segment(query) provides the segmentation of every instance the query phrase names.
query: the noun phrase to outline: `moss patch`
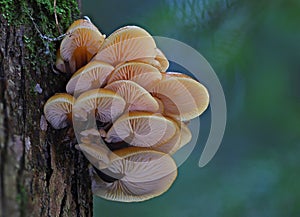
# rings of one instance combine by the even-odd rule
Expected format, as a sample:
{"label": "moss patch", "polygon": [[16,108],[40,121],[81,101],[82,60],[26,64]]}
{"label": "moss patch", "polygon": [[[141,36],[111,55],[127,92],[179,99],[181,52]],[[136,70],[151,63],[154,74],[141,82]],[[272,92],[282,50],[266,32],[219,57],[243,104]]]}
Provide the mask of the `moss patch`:
{"label": "moss patch", "polygon": [[[0,14],[2,14],[3,18],[7,20],[8,26],[18,27],[22,26],[26,27],[31,26],[31,32],[26,32],[23,40],[27,50],[30,52],[26,59],[30,60],[32,64],[32,69],[36,68],[38,62],[44,66],[49,64],[49,61],[43,61],[43,57],[41,59],[39,54],[37,57],[37,50],[44,49],[44,52],[51,55],[53,59],[57,45],[55,42],[48,42],[41,39],[37,40],[38,31],[34,27],[32,18],[40,32],[48,37],[53,38],[57,37],[66,31],[67,28],[74,20],[79,18],[80,13],[76,0],[57,0],[55,9],[54,0],[36,0],[27,1],[23,0],[19,1],[9,0],[0,0]],[[59,24],[57,26],[55,19],[55,10]],[[57,30],[60,29],[61,33]]]}

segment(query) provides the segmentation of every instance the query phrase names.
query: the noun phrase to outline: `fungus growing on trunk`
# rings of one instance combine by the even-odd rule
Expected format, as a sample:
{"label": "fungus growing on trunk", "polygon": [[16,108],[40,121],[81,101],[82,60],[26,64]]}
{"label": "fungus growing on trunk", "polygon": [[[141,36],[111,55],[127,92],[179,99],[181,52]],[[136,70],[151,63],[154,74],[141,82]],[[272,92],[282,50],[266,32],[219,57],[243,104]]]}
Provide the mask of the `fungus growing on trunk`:
{"label": "fungus growing on trunk", "polygon": [[136,26],[125,26],[115,31],[106,39],[89,20],[77,20],[70,26],[57,54],[56,67],[60,71],[74,73],[66,87],[66,91],[70,94],[57,94],[50,98],[44,106],[45,117],[56,130],[65,127],[73,120],[78,143],[75,147],[81,151],[93,166],[94,170],[92,187],[94,194],[106,199],[126,202],[143,201],[159,195],[167,191],[174,181],[177,175],[177,167],[171,156],[191,140],[192,135],[186,123],[190,120],[202,114],[208,106],[209,100],[208,92],[204,86],[189,76],[180,73],[166,72],[169,66],[169,61],[161,50],[157,48],[154,39],[146,30]]}

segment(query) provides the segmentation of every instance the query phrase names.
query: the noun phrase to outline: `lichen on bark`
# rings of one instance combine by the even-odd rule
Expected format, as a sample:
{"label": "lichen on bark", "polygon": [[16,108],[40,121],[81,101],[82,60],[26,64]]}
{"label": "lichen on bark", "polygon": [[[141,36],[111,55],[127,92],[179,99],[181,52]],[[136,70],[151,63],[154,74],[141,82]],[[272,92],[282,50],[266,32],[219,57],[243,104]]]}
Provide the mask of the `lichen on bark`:
{"label": "lichen on bark", "polygon": [[[43,106],[47,99],[57,92],[64,92],[68,76],[60,74],[55,74],[52,70],[56,49],[59,43],[43,41],[36,30],[32,18],[42,34],[52,37],[58,37],[60,29],[63,33],[71,23],[80,16],[76,0],[57,0],[56,8],[59,24],[59,29],[55,22],[53,1],[43,0],[22,0],[18,1],[6,0],[0,0],[0,27],[1,31],[0,38],[0,217],[9,216],[92,216],[92,194],[90,190],[90,181],[87,167],[88,163],[82,155],[74,147],[75,140],[68,129],[56,131],[49,127],[41,129],[40,124],[43,114]],[[34,89],[37,83],[41,86],[42,92],[38,94]],[[49,45],[49,52],[47,52],[47,45]]]}

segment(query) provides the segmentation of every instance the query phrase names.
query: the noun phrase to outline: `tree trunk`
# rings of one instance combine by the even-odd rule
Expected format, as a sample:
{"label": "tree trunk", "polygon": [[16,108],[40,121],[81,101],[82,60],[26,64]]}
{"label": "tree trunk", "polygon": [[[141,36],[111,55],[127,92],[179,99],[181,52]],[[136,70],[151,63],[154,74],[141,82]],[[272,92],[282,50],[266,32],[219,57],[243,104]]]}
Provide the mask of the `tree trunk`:
{"label": "tree trunk", "polygon": [[[59,36],[58,28],[63,32],[79,16],[78,3],[74,0],[34,0],[21,0],[17,1],[7,0],[0,2],[0,107],[0,217],[37,216],[92,216],[92,196],[87,162],[81,153],[74,148],[75,139],[70,129],[54,130],[45,120],[43,113],[43,107],[47,99],[58,92],[65,92],[65,87],[68,77],[63,74],[55,74],[52,69],[55,58],[55,52],[60,43],[43,41],[34,25],[38,27],[41,33],[51,36]],[[55,21],[55,12],[58,18],[59,28]]]}

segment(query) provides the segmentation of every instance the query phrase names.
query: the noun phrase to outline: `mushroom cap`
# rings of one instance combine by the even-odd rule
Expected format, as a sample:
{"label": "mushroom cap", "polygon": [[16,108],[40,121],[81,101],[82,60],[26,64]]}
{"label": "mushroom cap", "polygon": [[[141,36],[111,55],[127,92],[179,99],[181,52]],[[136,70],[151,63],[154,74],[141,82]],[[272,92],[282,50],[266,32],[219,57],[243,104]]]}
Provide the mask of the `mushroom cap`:
{"label": "mushroom cap", "polygon": [[72,107],[74,103],[75,99],[74,97],[68,94],[64,93],[58,93],[60,94],[56,94],[47,100],[46,104],[44,106],[44,113],[46,118],[51,125],[56,129],[61,129],[67,126],[68,126],[72,119]]}
{"label": "mushroom cap", "polygon": [[115,92],[124,98],[126,102],[126,108],[130,111],[143,111],[156,112],[159,108],[159,106],[157,102],[151,95],[151,94],[135,82],[128,80],[118,80],[120,81],[115,81],[105,86],[105,89],[107,89],[111,90]]}
{"label": "mushroom cap", "polygon": [[139,27],[135,26],[126,26],[119,29],[114,32],[105,40],[97,54],[94,59],[106,62],[114,66],[124,62],[146,57],[155,57],[156,53],[155,49],[156,45],[154,40],[150,34],[145,30]]}
{"label": "mushroom cap", "polygon": [[209,102],[209,95],[207,89],[200,83],[188,76],[180,73],[162,73],[163,76],[161,81],[150,91],[152,95],[158,98],[163,102],[165,110],[165,114],[171,117],[178,119],[182,121],[186,121],[194,118],[200,115],[205,111],[208,106]]}
{"label": "mushroom cap", "polygon": [[83,93],[78,97],[74,104],[73,109],[73,115],[80,120],[86,121],[89,114],[96,115],[96,119],[102,122],[110,122],[114,120],[123,113],[126,103],[124,99],[119,95],[113,91],[101,88],[98,89],[90,90]]}
{"label": "mushroom cap", "polygon": [[110,75],[107,84],[111,83],[118,80],[130,80],[138,84],[144,88],[144,89],[148,90],[154,86],[159,80],[161,80],[162,76],[159,70],[153,66],[145,63],[132,61],[133,62],[129,62],[122,64],[118,65]]}
{"label": "mushroom cap", "polygon": [[79,20],[75,20],[69,27],[67,31],[67,33],[68,33],[75,29],[79,27],[80,28],[84,27],[89,28],[96,28],[96,26],[94,26],[90,20],[84,19],[77,19]]}
{"label": "mushroom cap", "polygon": [[179,125],[179,129],[171,139],[165,143],[163,143],[156,145],[152,147],[153,149],[159,151],[172,155],[185,145],[191,141],[192,137],[192,136],[191,132],[187,126],[187,125],[182,122],[179,122],[178,125]]}
{"label": "mushroom cap", "polygon": [[81,68],[75,73],[73,75],[67,84],[66,89],[68,93],[77,95],[81,94],[81,93],[92,89],[96,89],[100,88],[106,84],[107,78],[114,68],[114,67],[106,63],[98,61],[91,61],[86,65]]}
{"label": "mushroom cap", "polygon": [[102,35],[99,31],[90,21],[81,19],[83,20],[78,20],[73,23],[68,30],[66,37],[62,41],[60,47],[60,53],[61,57],[64,61],[69,63],[71,73],[74,73],[78,69],[87,64],[90,60],[98,51],[105,38],[105,35]]}
{"label": "mushroom cap", "polygon": [[172,138],[178,130],[178,126],[174,120],[168,118],[156,113],[142,112],[129,112],[128,114],[124,114],[116,120],[112,127],[108,131],[106,136],[105,141],[113,143],[124,141],[129,144],[133,146],[144,147],[150,147],[162,143],[166,142]]}
{"label": "mushroom cap", "polygon": [[147,200],[160,195],[168,190],[176,179],[177,173],[177,168],[175,162],[170,156],[160,152],[143,148],[130,147],[113,152],[120,157],[112,161],[111,165],[104,171],[106,172],[121,176],[122,177],[110,182],[106,182],[94,172],[92,182],[92,190],[95,195],[110,200],[125,202],[135,202]]}

